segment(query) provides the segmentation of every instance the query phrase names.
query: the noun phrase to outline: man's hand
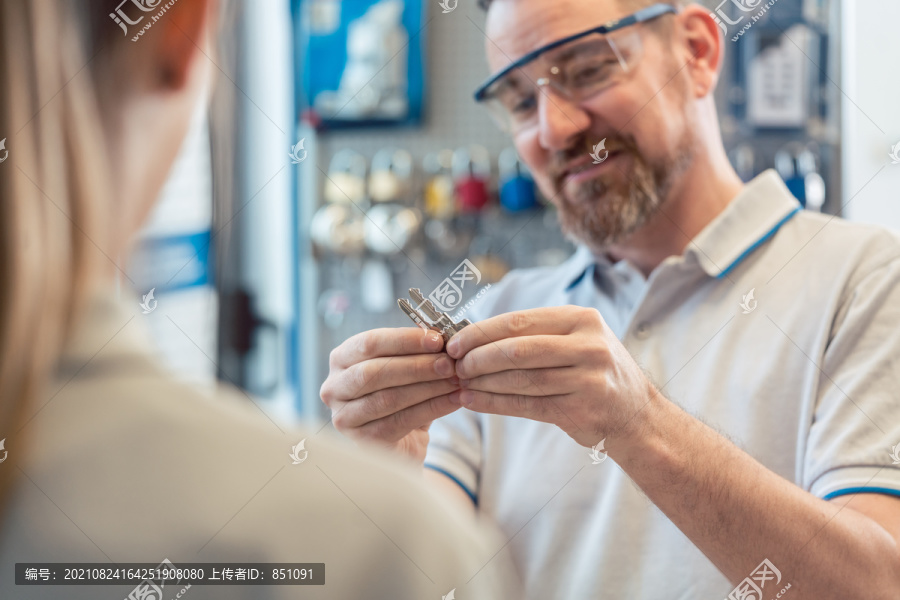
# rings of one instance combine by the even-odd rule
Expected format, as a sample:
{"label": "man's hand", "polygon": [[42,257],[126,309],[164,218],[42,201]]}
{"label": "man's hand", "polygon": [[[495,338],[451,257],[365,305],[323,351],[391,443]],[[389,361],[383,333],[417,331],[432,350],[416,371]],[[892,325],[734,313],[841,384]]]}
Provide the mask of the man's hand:
{"label": "man's hand", "polygon": [[656,390],[595,309],[566,306],[534,309],[503,314],[468,326],[448,342],[448,354],[457,360],[456,369],[462,391],[452,395],[467,408],[480,412],[522,417],[557,425],[580,444],[589,447],[606,438],[615,445],[614,437],[620,437],[634,416],[649,402]]}
{"label": "man's hand", "polygon": [[415,328],[393,328],[368,331],[351,337],[330,354],[330,372],[320,391],[321,399],[332,410],[332,420],[337,430],[351,438],[367,440],[390,447],[423,463],[429,437],[428,430],[432,421],[459,409],[459,404],[451,401],[450,393],[460,388],[454,372],[456,363],[443,352],[443,340],[439,334]]}

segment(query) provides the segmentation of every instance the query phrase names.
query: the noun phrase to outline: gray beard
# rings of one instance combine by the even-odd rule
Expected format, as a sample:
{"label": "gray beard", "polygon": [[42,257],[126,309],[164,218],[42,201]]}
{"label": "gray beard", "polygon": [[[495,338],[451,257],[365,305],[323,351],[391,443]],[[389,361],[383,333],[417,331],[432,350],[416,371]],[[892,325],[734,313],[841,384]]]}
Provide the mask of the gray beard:
{"label": "gray beard", "polygon": [[575,243],[583,243],[596,253],[600,253],[611,245],[624,241],[642,227],[660,211],[671,190],[674,181],[687,170],[693,160],[694,145],[692,140],[686,140],[675,154],[676,160],[651,166],[634,148],[627,149],[633,158],[633,171],[630,175],[619,171],[620,180],[600,177],[584,183],[575,188],[571,186],[559,195],[558,217],[562,231]]}

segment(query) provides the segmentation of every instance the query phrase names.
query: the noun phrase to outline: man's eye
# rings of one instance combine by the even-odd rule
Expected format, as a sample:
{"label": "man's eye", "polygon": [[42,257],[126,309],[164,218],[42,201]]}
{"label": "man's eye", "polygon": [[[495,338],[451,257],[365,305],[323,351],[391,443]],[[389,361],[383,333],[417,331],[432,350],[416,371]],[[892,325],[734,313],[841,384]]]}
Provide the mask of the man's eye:
{"label": "man's eye", "polygon": [[510,109],[513,114],[518,115],[523,115],[528,114],[534,111],[537,105],[537,101],[535,95],[531,95],[527,96],[518,97]]}
{"label": "man's eye", "polygon": [[535,110],[537,105],[537,101],[534,94],[516,93],[508,93],[501,97],[501,101],[506,111],[515,116],[520,117],[529,114]]}
{"label": "man's eye", "polygon": [[590,85],[610,79],[619,65],[618,61],[610,59],[590,63],[579,66],[570,73],[569,82],[574,86],[581,86]]}

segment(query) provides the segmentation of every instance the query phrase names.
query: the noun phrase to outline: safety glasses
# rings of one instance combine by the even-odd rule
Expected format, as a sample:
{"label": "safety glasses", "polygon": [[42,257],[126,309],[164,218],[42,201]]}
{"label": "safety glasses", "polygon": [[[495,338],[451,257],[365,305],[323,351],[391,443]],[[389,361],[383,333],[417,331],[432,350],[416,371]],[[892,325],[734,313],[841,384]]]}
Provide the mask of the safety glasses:
{"label": "safety glasses", "polygon": [[583,102],[623,80],[633,69],[644,53],[640,33],[637,29],[625,29],[633,25],[647,22],[667,14],[674,14],[678,11],[670,4],[655,4],[621,19],[558,40],[528,53],[488,79],[475,93],[475,100],[489,109],[502,129],[514,134],[536,124],[538,120],[538,100],[542,87],[550,86],[563,97],[576,103]]}

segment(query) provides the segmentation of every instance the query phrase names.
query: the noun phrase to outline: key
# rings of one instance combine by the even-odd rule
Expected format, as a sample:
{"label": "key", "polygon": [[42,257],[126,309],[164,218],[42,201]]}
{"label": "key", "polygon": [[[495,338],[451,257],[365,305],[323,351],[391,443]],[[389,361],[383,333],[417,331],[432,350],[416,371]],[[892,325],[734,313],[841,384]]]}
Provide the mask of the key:
{"label": "key", "polygon": [[410,296],[433,324],[443,329],[452,327],[454,324],[451,318],[447,315],[436,310],[432,302],[424,297],[418,288],[410,288],[409,292]]}
{"label": "key", "polygon": [[[401,309],[416,325],[425,330],[437,331],[441,335],[445,343],[456,333],[472,323],[467,319],[463,319],[457,323],[453,321],[451,317],[445,313],[438,311],[430,300],[426,299],[418,288],[410,288],[409,295],[417,304],[417,308],[404,298],[398,299],[398,304]],[[418,307],[425,315],[419,312]]]}
{"label": "key", "polygon": [[448,332],[450,337],[472,323],[465,318],[458,323],[453,322],[452,318],[445,313],[437,311],[432,302],[424,297],[418,288],[410,288],[409,293],[411,298],[418,303],[418,305],[433,323],[432,324],[439,328],[444,332]]}
{"label": "key", "polygon": [[423,316],[413,307],[407,299],[402,298],[398,300],[398,305],[409,318],[418,326],[424,330],[429,331],[435,331],[442,334],[442,329],[427,322]]}

